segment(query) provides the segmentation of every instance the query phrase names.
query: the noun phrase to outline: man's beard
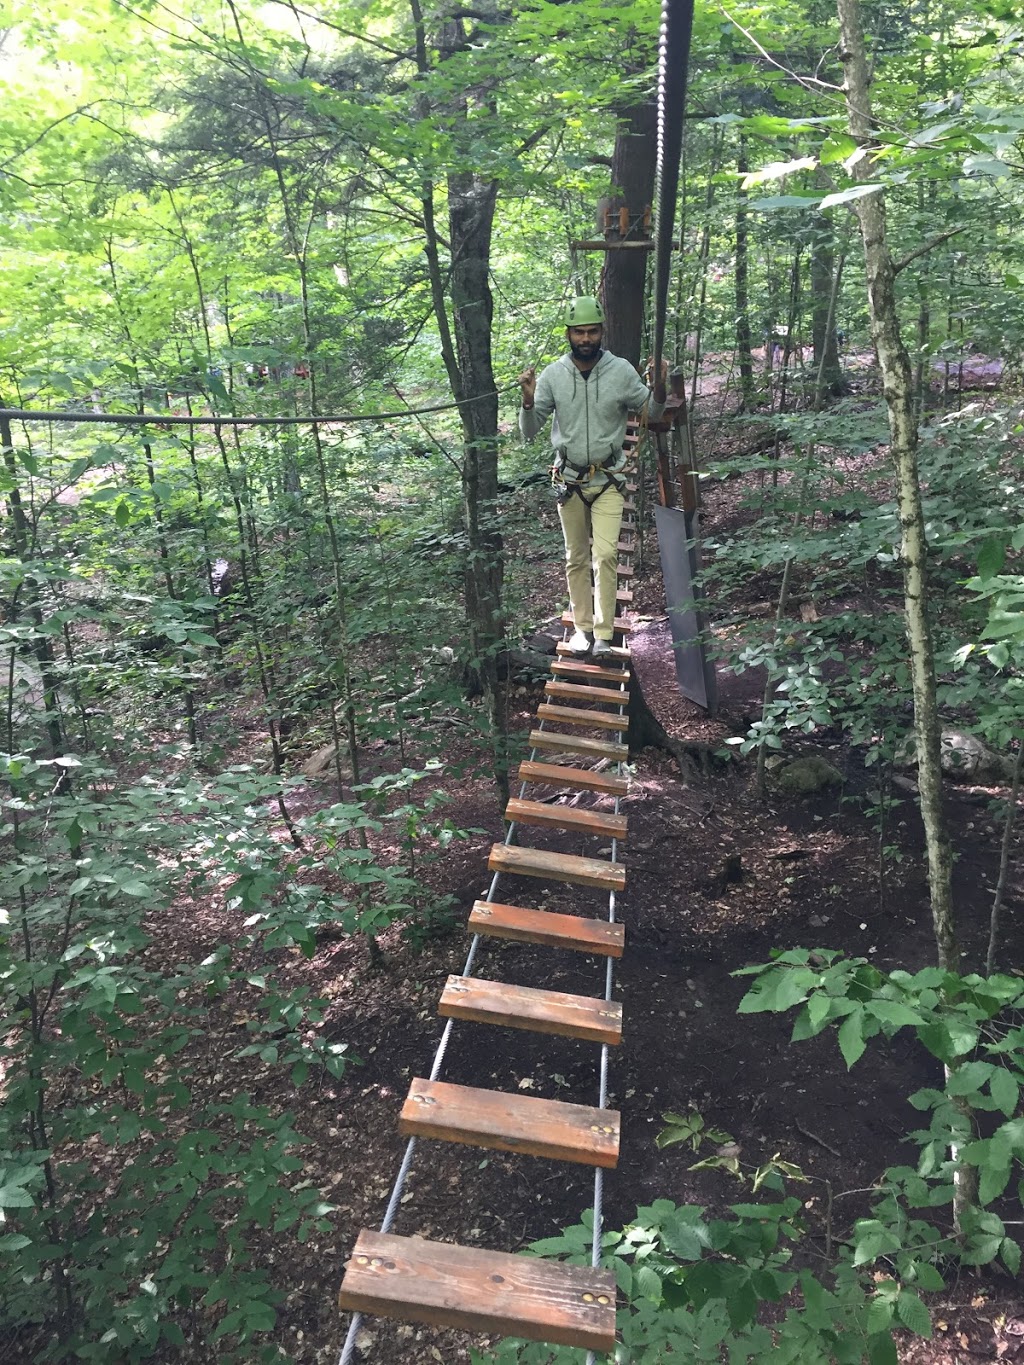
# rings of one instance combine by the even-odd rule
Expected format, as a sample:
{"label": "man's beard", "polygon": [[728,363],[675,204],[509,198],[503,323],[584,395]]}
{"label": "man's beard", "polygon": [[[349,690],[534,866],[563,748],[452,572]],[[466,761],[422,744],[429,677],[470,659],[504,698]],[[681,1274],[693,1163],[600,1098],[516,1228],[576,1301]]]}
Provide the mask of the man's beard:
{"label": "man's beard", "polygon": [[570,342],[570,348],[573,358],[584,363],[595,360],[600,354],[601,346],[601,342],[587,343],[580,345]]}

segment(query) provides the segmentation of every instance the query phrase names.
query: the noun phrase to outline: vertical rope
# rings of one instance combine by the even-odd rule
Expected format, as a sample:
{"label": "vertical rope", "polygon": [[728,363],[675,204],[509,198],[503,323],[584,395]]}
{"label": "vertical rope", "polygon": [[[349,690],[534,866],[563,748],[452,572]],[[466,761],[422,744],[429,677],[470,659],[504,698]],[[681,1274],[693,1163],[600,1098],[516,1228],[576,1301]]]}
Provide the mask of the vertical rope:
{"label": "vertical rope", "polygon": [[655,375],[660,374],[665,339],[672,243],[678,192],[689,57],[695,0],[663,0],[659,51],[658,104],[658,144],[656,188],[655,267],[655,311],[653,349]]}

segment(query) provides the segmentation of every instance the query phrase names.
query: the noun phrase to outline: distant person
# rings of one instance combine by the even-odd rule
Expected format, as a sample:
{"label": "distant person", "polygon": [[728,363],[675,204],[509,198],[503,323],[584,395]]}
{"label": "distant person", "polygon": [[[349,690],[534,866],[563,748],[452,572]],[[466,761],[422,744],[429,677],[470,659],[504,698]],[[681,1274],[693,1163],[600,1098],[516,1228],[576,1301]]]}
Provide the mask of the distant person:
{"label": "distant person", "polygon": [[649,419],[656,420],[665,408],[666,394],[664,372],[655,385],[653,396],[630,362],[602,349],[604,315],[600,303],[593,297],[577,297],[569,302],[563,315],[570,352],[543,369],[539,377],[531,366],[518,376],[523,398],[518,424],[525,441],[532,441],[552,413],[551,441],[555,453],[552,474],[566,549],[566,573],[574,630],[568,646],[574,654],[609,655],[614,631],[618,546],[624,501],[625,438],[627,414],[648,404]]}

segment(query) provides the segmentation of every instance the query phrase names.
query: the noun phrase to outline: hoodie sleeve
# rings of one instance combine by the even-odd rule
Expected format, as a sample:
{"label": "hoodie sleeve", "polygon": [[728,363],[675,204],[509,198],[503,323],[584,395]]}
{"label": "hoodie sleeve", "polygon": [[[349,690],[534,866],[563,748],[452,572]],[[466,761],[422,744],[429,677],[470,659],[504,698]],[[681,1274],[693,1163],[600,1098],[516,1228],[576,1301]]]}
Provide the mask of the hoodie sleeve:
{"label": "hoodie sleeve", "polygon": [[520,404],[519,417],[520,432],[525,442],[531,442],[542,428],[554,409],[554,398],[547,370],[545,369],[538,378],[535,393],[535,401],[532,409],[525,409]]}
{"label": "hoodie sleeve", "polygon": [[648,421],[658,421],[665,409],[665,403],[656,402],[651,391],[635,371],[633,371],[634,381],[632,389],[627,398],[627,405],[631,410],[640,411],[646,403]]}

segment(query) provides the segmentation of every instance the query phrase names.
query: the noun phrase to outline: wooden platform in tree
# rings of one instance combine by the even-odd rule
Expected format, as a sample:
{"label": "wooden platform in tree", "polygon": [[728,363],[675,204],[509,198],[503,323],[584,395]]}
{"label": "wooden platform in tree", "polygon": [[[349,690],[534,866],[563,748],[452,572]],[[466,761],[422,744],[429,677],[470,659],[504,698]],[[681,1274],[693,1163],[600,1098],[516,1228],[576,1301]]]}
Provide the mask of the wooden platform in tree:
{"label": "wooden platform in tree", "polygon": [[524,761],[519,765],[518,776],[520,781],[553,786],[563,786],[571,789],[591,791],[609,795],[625,795],[628,791],[630,781],[627,777],[568,766],[532,761]]}
{"label": "wooden platform in tree", "polygon": [[530,908],[477,900],[474,904],[468,922],[469,931],[492,937],[617,958],[622,956],[624,948],[624,928],[622,924]]}
{"label": "wooden platform in tree", "polygon": [[625,706],[628,702],[628,692],[623,689],[612,689],[555,680],[549,680],[545,685],[544,691],[547,696],[569,700],[584,700],[612,706]]}
{"label": "wooden platform in tree", "polygon": [[561,853],[545,849],[527,848],[497,843],[492,846],[488,862],[489,871],[594,888],[599,890],[621,892],[625,886],[625,865],[598,858],[593,858]]}
{"label": "wooden platform in tree", "polygon": [[511,798],[507,804],[504,815],[507,821],[549,828],[561,829],[604,838],[627,839],[628,817],[595,810],[518,798]]}
{"label": "wooden platform in tree", "polygon": [[338,1300],[342,1309],[404,1320],[571,1346],[606,1354],[615,1349],[615,1282],[613,1273],[518,1256],[362,1230],[349,1260]]}
{"label": "wooden platform in tree", "polygon": [[616,1002],[477,978],[449,975],[437,1011],[445,1017],[579,1039],[603,1044],[616,1045],[621,1042],[622,1006]]}
{"label": "wooden platform in tree", "polygon": [[401,1135],[435,1139],[610,1169],[618,1163],[620,1114],[572,1103],[415,1078],[412,1083],[400,1115],[399,1128]]}
{"label": "wooden platform in tree", "polygon": [[538,719],[549,721],[556,724],[594,728],[611,732],[624,732],[628,727],[628,718],[624,715],[615,714],[605,711],[552,704],[540,703],[536,713]]}

